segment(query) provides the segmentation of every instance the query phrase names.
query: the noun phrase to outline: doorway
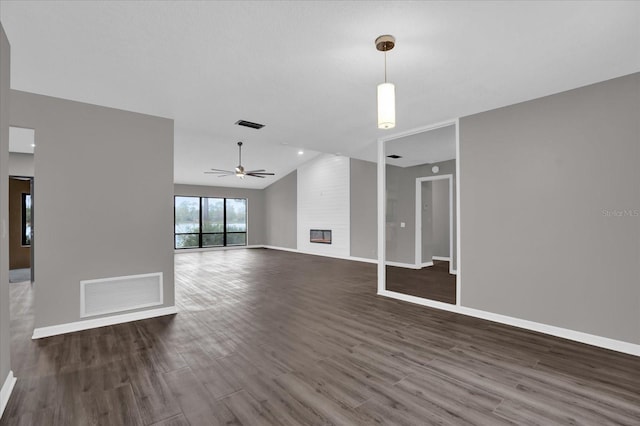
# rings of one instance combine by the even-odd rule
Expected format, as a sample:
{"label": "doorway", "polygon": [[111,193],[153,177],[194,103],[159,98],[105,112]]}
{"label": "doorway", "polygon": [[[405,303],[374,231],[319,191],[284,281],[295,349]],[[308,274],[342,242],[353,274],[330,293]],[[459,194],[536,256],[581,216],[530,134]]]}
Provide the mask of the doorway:
{"label": "doorway", "polygon": [[9,230],[9,283],[32,281],[32,268],[33,264],[32,259],[33,219],[33,198],[32,193],[33,181],[33,177],[13,176],[9,176],[9,214],[8,218]]}
{"label": "doorway", "polygon": [[9,157],[8,161],[9,187],[9,214],[8,218],[9,238],[9,282],[13,283],[17,282],[34,281],[34,180],[35,130],[16,126],[9,126]]}
{"label": "doorway", "polygon": [[417,268],[431,267],[436,262],[447,262],[449,273],[455,274],[453,263],[454,232],[453,183],[453,174],[416,178],[416,216],[415,264]]}

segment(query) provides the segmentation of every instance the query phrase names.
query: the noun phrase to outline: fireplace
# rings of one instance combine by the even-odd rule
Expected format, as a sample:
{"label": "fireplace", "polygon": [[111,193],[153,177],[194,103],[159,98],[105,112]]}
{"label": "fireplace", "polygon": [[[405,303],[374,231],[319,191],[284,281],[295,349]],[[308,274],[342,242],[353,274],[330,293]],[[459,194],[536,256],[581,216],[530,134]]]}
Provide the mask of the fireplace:
{"label": "fireplace", "polygon": [[330,230],[310,229],[310,243],[331,244],[332,242],[332,231]]}

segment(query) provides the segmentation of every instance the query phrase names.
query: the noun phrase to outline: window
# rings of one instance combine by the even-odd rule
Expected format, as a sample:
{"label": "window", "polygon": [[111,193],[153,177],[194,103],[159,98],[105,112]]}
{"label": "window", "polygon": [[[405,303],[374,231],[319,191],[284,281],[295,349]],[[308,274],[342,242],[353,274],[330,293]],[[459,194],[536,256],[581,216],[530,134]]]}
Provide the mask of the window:
{"label": "window", "polygon": [[174,196],[175,228],[174,248],[178,249],[187,248],[198,248],[232,246],[243,246],[247,244],[247,199],[202,197]]}
{"label": "window", "polygon": [[21,238],[21,242],[22,246],[31,246],[32,232],[32,203],[31,194],[26,193],[22,193],[22,203]]}

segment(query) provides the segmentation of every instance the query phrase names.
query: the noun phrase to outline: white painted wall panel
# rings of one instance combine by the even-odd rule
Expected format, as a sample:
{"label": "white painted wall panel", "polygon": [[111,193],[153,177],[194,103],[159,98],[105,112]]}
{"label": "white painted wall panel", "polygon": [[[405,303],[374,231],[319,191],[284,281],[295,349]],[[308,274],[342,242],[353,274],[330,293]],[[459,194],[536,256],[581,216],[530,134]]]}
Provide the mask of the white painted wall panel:
{"label": "white painted wall panel", "polygon": [[[348,157],[325,155],[301,166],[298,170],[297,201],[297,246],[299,251],[326,255],[343,256],[350,256],[350,162]],[[332,244],[310,243],[310,229],[330,229],[332,233]]]}

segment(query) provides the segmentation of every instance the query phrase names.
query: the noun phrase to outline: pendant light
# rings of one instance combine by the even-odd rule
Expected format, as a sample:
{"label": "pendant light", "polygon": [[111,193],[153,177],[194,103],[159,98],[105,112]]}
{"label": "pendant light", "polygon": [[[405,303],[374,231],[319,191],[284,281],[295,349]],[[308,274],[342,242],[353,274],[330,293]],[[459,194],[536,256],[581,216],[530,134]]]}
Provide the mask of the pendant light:
{"label": "pendant light", "polygon": [[379,84],[377,87],[378,123],[378,128],[383,129],[390,129],[395,127],[395,87],[393,83],[387,82],[386,57],[386,53],[394,48],[395,44],[395,38],[391,35],[382,35],[375,39],[376,50],[384,52],[384,83]]}

